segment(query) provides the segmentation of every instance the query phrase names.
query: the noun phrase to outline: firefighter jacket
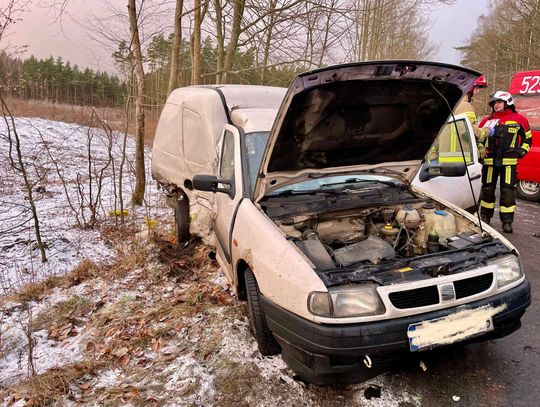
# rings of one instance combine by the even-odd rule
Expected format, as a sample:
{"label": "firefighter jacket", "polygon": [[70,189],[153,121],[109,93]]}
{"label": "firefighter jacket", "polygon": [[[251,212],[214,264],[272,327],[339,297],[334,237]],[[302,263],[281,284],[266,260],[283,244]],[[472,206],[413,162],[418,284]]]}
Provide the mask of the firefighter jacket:
{"label": "firefighter jacket", "polygon": [[454,114],[456,115],[460,114],[465,113],[471,123],[477,142],[483,142],[485,138],[489,133],[489,129],[484,129],[479,127],[477,121],[477,117],[473,105],[469,102],[464,97],[459,104],[458,104],[454,110]]}
{"label": "firefighter jacket", "polygon": [[485,138],[479,145],[479,150],[484,150],[481,162],[485,165],[503,166],[504,165],[517,165],[517,161],[521,158],[529,151],[532,144],[532,133],[527,119],[523,116],[509,109],[499,112],[494,112],[489,116],[487,116],[480,122],[479,127],[484,128],[494,129],[493,134]]}

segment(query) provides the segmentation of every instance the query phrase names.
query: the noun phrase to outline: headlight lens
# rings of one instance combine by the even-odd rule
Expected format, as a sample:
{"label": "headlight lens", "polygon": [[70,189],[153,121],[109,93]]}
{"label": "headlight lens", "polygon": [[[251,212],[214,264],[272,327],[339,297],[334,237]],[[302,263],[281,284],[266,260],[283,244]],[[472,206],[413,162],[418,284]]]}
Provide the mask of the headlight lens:
{"label": "headlight lens", "polygon": [[487,263],[490,265],[495,265],[497,268],[496,272],[497,284],[499,288],[511,283],[521,278],[523,274],[518,258],[514,255],[509,255],[495,260]]}
{"label": "headlight lens", "polygon": [[329,288],[329,292],[312,292],[308,299],[308,309],[314,314],[319,316],[339,318],[382,314],[386,311],[376,290],[376,285],[372,284],[364,284],[362,285],[357,285],[334,287]]}

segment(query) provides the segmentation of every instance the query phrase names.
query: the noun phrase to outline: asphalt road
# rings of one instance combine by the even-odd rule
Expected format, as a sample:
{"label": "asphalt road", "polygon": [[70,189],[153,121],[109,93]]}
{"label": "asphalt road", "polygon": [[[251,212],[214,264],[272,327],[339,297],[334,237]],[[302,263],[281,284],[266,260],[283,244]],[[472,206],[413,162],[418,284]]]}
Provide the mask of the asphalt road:
{"label": "asphalt road", "polygon": [[[444,349],[421,356],[428,370],[424,371],[411,361],[410,366],[401,366],[391,371],[389,384],[409,388],[421,397],[421,406],[509,406],[540,407],[540,239],[533,236],[536,231],[540,236],[540,203],[533,203],[519,200],[514,227],[514,233],[506,235],[520,252],[525,271],[532,287],[532,303],[522,319],[522,329],[504,338],[476,344]],[[498,230],[502,231],[497,212],[491,224]],[[451,396],[458,396],[460,401],[455,401]]]}

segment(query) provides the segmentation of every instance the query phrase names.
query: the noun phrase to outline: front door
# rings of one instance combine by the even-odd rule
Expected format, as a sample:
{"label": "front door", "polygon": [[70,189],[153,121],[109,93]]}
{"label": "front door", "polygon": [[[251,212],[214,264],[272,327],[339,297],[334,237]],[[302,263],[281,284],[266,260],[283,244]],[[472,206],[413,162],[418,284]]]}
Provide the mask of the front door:
{"label": "front door", "polygon": [[[428,155],[428,160],[434,161],[439,161],[441,164],[447,162],[463,162],[463,156],[465,156],[465,160],[472,183],[474,194],[474,199],[472,194],[467,175],[456,177],[450,177],[440,176],[421,182],[419,179],[420,170],[413,181],[413,185],[428,192],[434,196],[439,197],[465,209],[470,209],[474,208],[475,202],[478,203],[481,186],[481,172],[482,166],[479,162],[477,148],[472,127],[470,122],[465,114],[455,115],[455,122],[450,122],[446,124]],[[462,152],[458,138],[458,134],[461,140]]]}
{"label": "front door", "polygon": [[233,260],[231,257],[231,244],[232,232],[234,225],[234,218],[243,196],[243,189],[240,144],[240,135],[238,129],[233,126],[226,125],[222,135],[218,178],[230,181],[233,191],[230,195],[226,193],[216,193],[213,217],[213,228],[216,237],[217,259],[232,281]]}

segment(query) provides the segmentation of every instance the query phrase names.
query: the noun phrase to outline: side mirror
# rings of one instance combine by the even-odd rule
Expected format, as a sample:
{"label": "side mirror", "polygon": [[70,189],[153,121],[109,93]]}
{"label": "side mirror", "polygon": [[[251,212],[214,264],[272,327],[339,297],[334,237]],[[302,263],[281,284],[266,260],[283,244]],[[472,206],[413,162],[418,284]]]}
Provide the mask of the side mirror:
{"label": "side mirror", "polygon": [[[195,175],[193,179],[193,188],[197,190],[203,191],[216,192],[220,192],[228,194],[232,199],[235,195],[234,184],[234,180],[219,179],[215,176],[211,175]],[[221,183],[222,187],[219,186]]]}
{"label": "side mirror", "polygon": [[423,163],[419,176],[419,181],[424,182],[439,176],[453,177],[457,177],[465,175],[467,171],[465,163],[460,162],[458,163]]}

